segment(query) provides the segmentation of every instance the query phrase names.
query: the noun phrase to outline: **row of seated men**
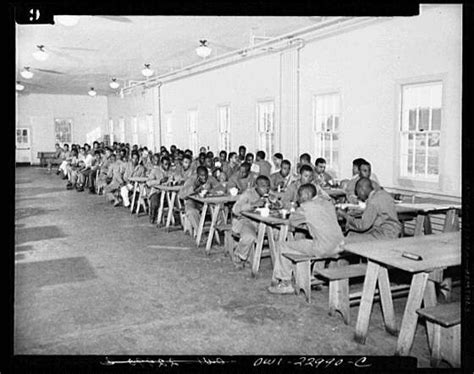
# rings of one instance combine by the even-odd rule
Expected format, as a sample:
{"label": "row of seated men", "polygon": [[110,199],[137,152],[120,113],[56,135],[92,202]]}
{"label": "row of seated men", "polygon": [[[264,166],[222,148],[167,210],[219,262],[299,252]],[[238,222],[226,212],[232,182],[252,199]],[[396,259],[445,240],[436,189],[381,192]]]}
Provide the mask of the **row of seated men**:
{"label": "row of seated men", "polygon": [[[130,177],[146,177],[146,188],[139,192],[147,195],[150,203],[150,222],[155,223],[159,202],[158,185],[165,184],[183,185],[178,195],[185,203],[185,214],[193,229],[197,232],[202,204],[188,197],[203,191],[215,192],[220,191],[226,192],[235,187],[240,194],[232,209],[232,230],[241,235],[233,253],[232,261],[237,268],[243,268],[257,239],[257,223],[243,216],[241,212],[268,205],[273,208],[286,208],[291,211],[290,224],[295,227],[306,224],[308,234],[296,238],[297,240],[283,243],[277,242],[273,277],[268,291],[279,294],[292,294],[294,290],[291,284],[292,266],[282,253],[297,253],[325,257],[333,255],[341,251],[344,242],[399,238],[402,226],[398,220],[393,199],[379,184],[371,173],[370,163],[360,158],[353,161],[353,177],[337,183],[326,170],[326,161],[319,157],[313,166],[309,153],[301,155],[297,166],[298,174],[292,173],[291,162],[278,153],[272,157],[274,168],[265,158],[265,152],[257,151],[256,158],[241,145],[238,153],[221,151],[217,157],[203,146],[195,159],[190,150],[182,151],[172,146],[169,151],[162,146],[159,154],[152,154],[146,148],[128,147],[122,144],[101,148],[100,144],[94,142],[92,150],[88,145],[71,147],[70,153],[64,146],[62,154],[63,160],[58,170],[68,181],[67,188],[82,191],[88,187],[91,193],[103,190],[108,199],[116,206],[130,207],[130,194],[133,188]],[[361,218],[355,218],[343,210],[338,209],[324,188],[338,184],[345,190],[348,202],[364,202],[366,206]]]}

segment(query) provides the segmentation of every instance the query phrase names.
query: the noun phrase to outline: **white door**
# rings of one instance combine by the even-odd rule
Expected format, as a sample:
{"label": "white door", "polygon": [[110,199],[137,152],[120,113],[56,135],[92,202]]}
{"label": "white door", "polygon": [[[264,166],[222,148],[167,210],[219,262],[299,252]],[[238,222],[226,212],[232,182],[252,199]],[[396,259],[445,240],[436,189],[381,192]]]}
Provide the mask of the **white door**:
{"label": "white door", "polygon": [[30,128],[16,128],[16,163],[31,163],[31,155],[30,132]]}

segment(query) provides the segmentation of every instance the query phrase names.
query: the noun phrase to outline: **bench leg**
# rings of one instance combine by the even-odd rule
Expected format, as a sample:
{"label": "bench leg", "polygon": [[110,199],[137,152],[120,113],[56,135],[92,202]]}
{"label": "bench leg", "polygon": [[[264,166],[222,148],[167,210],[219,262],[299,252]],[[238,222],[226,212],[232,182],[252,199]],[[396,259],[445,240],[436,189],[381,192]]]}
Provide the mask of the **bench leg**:
{"label": "bench leg", "polygon": [[461,367],[461,358],[460,351],[461,337],[460,333],[461,329],[461,324],[451,327],[444,332],[447,334],[446,344],[444,345],[446,352],[442,352],[442,357],[447,361],[448,361],[453,368],[457,368]]}
{"label": "bench leg", "polygon": [[434,328],[434,332],[431,347],[431,352],[430,363],[431,367],[438,367],[441,361],[441,326],[435,323]]}
{"label": "bench leg", "polygon": [[346,325],[350,325],[350,316],[349,293],[349,279],[341,279],[339,280],[333,280],[329,282],[329,313],[332,317],[338,312],[340,312]]}
{"label": "bench leg", "polygon": [[258,273],[259,269],[262,251],[264,237],[266,229],[266,225],[262,222],[260,222],[258,227],[258,231],[257,240],[253,254],[252,261],[252,268],[251,273],[253,277],[256,277]]}
{"label": "bench leg", "polygon": [[301,289],[305,293],[306,301],[311,304],[311,284],[310,275],[311,277],[310,270],[310,261],[305,261],[297,262],[295,266],[295,290],[298,295]]}
{"label": "bench leg", "polygon": [[233,255],[234,239],[233,241],[232,232],[230,231],[225,231],[224,236],[224,242],[225,254],[229,256],[232,260]]}
{"label": "bench leg", "polygon": [[392,298],[387,268],[380,267],[378,277],[378,281],[379,291],[381,303],[386,331],[393,335],[398,336],[398,330],[396,324]]}

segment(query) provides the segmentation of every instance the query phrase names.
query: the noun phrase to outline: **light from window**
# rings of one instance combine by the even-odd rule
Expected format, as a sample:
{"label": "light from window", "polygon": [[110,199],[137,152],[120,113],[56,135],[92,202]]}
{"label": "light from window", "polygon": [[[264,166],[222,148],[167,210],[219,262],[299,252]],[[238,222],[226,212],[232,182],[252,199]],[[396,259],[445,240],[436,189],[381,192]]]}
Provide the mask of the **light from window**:
{"label": "light from window", "polygon": [[154,150],[155,146],[154,131],[153,121],[153,117],[151,114],[147,114],[149,115],[146,115],[147,137],[147,148],[150,150]]}
{"label": "light from window", "polygon": [[218,113],[220,137],[219,150],[224,150],[229,154],[231,146],[230,141],[230,106],[220,106],[218,109]]}
{"label": "light from window", "polygon": [[259,139],[259,150],[263,150],[267,155],[273,155],[274,151],[274,101],[266,101],[264,102],[259,102],[257,106],[258,125]]}
{"label": "light from window", "polygon": [[340,95],[333,93],[334,94],[315,95],[313,103],[313,129],[315,133],[315,138],[316,152],[317,157],[323,157],[326,161],[328,167],[336,172],[339,172],[339,143],[340,111]]}
{"label": "light from window", "polygon": [[442,82],[429,82],[431,83],[402,85],[401,116],[400,136],[401,138],[401,168],[400,173],[402,177],[418,178],[432,180],[437,180],[439,176],[439,162],[441,119],[442,101]]}
{"label": "light from window", "polygon": [[72,120],[70,119],[55,119],[55,142],[58,143],[71,143],[72,135]]}
{"label": "light from window", "polygon": [[114,140],[114,123],[113,119],[109,119],[109,140],[110,144],[113,144]]}
{"label": "light from window", "polygon": [[120,141],[121,143],[125,143],[125,120],[122,116],[120,119],[119,117],[119,125],[120,137]]}
{"label": "light from window", "polygon": [[187,119],[188,119],[189,141],[189,146],[190,148],[193,152],[193,154],[197,154],[198,150],[198,142],[197,123],[198,117],[197,119],[198,114],[197,110],[189,110],[188,113]]}
{"label": "light from window", "polygon": [[131,118],[132,130],[132,145],[138,145],[138,123],[136,115]]}
{"label": "light from window", "polygon": [[170,147],[173,143],[173,136],[172,117],[172,113],[170,112],[165,114],[165,118],[166,138],[166,146]]}

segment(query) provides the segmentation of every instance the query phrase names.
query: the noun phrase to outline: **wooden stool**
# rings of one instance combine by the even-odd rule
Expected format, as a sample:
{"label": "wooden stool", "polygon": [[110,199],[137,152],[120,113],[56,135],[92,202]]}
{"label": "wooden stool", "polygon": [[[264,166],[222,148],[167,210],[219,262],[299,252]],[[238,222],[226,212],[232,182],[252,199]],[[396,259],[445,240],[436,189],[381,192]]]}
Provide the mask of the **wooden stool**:
{"label": "wooden stool", "polygon": [[417,312],[419,316],[433,323],[433,328],[432,341],[429,342],[431,350],[431,367],[437,367],[443,359],[448,362],[452,367],[456,368],[460,367],[461,361],[460,352],[461,336],[460,338],[461,322],[461,307],[459,302],[454,303],[442,304],[433,307],[418,309]]}
{"label": "wooden stool", "polygon": [[320,276],[329,280],[329,315],[334,316],[338,311],[342,316],[345,324],[350,325],[350,304],[349,283],[349,279],[364,276],[366,272],[367,264],[360,263],[346,266],[335,267],[326,269],[316,270],[318,276]]}

